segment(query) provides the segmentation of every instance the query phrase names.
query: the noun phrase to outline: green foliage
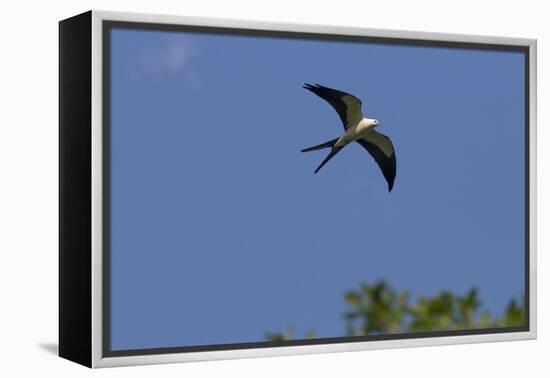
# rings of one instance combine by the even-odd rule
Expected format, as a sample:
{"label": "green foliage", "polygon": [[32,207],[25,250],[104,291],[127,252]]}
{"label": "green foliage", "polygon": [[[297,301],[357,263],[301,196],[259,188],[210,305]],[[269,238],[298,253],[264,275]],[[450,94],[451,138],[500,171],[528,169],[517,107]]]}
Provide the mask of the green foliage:
{"label": "green foliage", "polygon": [[[431,297],[420,295],[415,303],[410,303],[410,296],[408,291],[397,292],[383,280],[372,284],[364,283],[360,285],[359,289],[349,291],[343,296],[348,308],[344,315],[346,326],[346,335],[351,336],[372,335],[393,333],[412,332],[422,332],[484,328],[523,326],[525,319],[525,312],[522,301],[518,303],[515,299],[511,299],[504,313],[495,317],[486,311],[481,312],[481,302],[478,296],[477,289],[472,288],[464,296],[460,296],[450,291],[443,291]],[[266,333],[266,338],[271,341],[293,340],[293,333],[291,328],[287,328],[283,333]],[[312,338],[316,337],[315,333],[310,332],[307,337]]]}
{"label": "green foliage", "polygon": [[385,281],[381,281],[373,285],[361,284],[359,291],[349,291],[343,296],[350,309],[344,316],[347,326],[347,331],[348,335],[380,334],[389,333],[393,333],[399,331],[402,324],[407,313],[407,303],[410,295],[406,291],[397,293],[388,286]]}
{"label": "green foliage", "polygon": [[518,304],[514,298],[509,303],[505,312],[501,317],[497,317],[494,321],[492,325],[494,327],[504,327],[523,326],[525,323],[525,311],[523,305]]}
{"label": "green foliage", "polygon": [[288,328],[283,331],[284,332],[277,333],[267,332],[265,336],[267,337],[265,338],[271,341],[279,341],[292,340],[293,338],[293,334],[292,330],[289,326]]}
{"label": "green foliage", "polygon": [[[265,336],[270,341],[280,341],[291,340],[294,338],[293,335],[293,331],[291,327],[287,327],[283,332],[279,333],[275,333],[267,332]],[[306,336],[305,338],[310,339],[316,338],[317,336],[315,332],[313,331],[309,331]]]}

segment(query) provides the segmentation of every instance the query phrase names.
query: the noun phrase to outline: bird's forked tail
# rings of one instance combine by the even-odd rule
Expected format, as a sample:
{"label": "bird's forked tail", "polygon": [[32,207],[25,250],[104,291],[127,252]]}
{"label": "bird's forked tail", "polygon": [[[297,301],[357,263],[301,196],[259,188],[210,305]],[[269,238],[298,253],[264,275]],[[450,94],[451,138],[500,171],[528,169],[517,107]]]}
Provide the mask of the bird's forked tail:
{"label": "bird's forked tail", "polygon": [[333,145],[337,142],[339,138],[337,138],[326,142],[312,147],[306,148],[301,150],[301,152],[306,152],[313,151],[326,148],[333,147]]}
{"label": "bird's forked tail", "polygon": [[339,138],[308,148],[302,149],[301,152],[306,152],[318,150],[326,148],[332,148],[331,151],[321,163],[317,168],[314,173],[316,173],[331,159],[344,147],[334,147],[335,143],[337,142]]}

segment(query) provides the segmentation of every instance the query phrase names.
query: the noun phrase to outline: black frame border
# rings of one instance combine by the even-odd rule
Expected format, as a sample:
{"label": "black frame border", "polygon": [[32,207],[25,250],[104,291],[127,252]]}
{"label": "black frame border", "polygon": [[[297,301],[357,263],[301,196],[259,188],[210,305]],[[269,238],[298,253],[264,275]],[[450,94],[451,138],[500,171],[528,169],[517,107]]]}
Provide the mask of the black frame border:
{"label": "black frame border", "polygon": [[[102,66],[103,70],[102,85],[102,135],[103,171],[102,184],[103,198],[102,211],[103,215],[102,224],[103,239],[102,244],[102,341],[102,357],[115,357],[230,350],[347,343],[374,341],[493,334],[530,331],[530,145],[530,46],[475,42],[465,42],[393,37],[378,37],[307,32],[274,31],[268,30],[172,24],[126,21],[102,20]],[[154,31],[186,32],[243,36],[335,41],[410,46],[414,46],[520,52],[524,54],[525,108],[525,135],[525,167],[525,207],[524,294],[525,326],[408,333],[401,333],[382,335],[353,336],[279,341],[268,341],[171,347],[118,350],[110,350],[110,248],[110,100],[110,48],[110,37],[112,29],[132,29]]]}
{"label": "black frame border", "polygon": [[92,12],[88,11],[59,22],[59,158],[59,227],[58,276],[59,312],[58,327],[59,356],[88,367],[92,367],[92,270],[91,265],[92,243],[92,195],[91,191],[92,175],[92,163],[91,158],[92,140],[91,136],[92,124],[91,116],[92,102],[92,48],[91,44],[92,32],[91,28]]}

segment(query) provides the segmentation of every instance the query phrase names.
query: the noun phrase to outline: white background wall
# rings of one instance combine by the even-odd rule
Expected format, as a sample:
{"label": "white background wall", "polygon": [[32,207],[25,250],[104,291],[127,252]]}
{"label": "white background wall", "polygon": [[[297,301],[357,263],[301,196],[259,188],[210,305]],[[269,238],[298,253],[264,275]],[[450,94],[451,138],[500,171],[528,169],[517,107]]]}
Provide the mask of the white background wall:
{"label": "white background wall", "polygon": [[[287,0],[251,1],[242,0],[220,1],[209,0],[89,1],[11,1],[3,3],[1,27],[0,114],[0,289],[0,375],[6,377],[49,375],[73,377],[94,375],[104,377],[120,376],[215,377],[273,377],[311,375],[326,377],[342,376],[381,377],[447,377],[512,376],[548,377],[550,372],[550,352],[547,290],[549,280],[545,257],[542,215],[547,214],[542,189],[548,187],[549,134],[546,127],[549,102],[548,92],[550,75],[545,72],[549,53],[545,44],[550,40],[549,13],[545,6],[546,1],[481,1],[462,0],[454,2],[419,0],[381,1],[307,1]],[[57,98],[58,30],[57,21],[90,9],[114,10],[304,23],[312,23],[380,28],[539,38],[538,136],[539,140],[539,206],[538,229],[539,341],[529,341],[271,358],[125,368],[105,369],[93,372],[55,356],[57,340],[57,281],[58,163]]]}

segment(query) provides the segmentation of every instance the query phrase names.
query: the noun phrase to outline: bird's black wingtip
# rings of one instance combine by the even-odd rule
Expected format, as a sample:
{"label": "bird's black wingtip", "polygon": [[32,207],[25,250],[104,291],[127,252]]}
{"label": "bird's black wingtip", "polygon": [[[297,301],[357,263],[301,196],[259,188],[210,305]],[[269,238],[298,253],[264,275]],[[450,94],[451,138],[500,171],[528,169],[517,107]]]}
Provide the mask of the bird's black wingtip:
{"label": "bird's black wingtip", "polygon": [[303,88],[310,90],[312,90],[324,88],[326,88],[317,83],[312,84],[306,83],[304,83],[303,86]]}

